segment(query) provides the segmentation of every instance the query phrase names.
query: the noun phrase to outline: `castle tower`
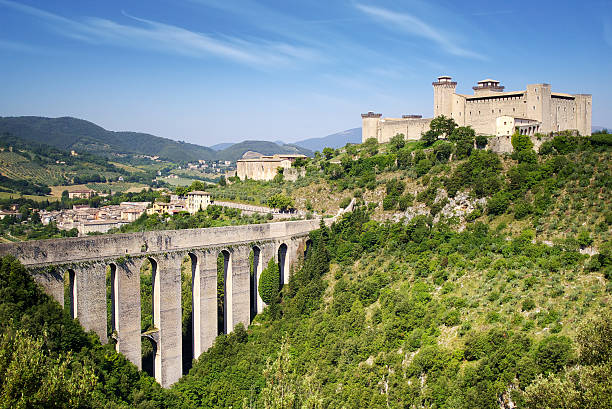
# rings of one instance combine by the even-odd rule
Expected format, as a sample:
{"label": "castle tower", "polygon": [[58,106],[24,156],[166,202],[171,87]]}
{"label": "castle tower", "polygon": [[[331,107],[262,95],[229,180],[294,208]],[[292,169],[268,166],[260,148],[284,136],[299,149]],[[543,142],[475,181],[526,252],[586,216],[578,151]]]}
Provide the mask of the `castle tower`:
{"label": "castle tower", "polygon": [[447,117],[451,117],[452,111],[452,97],[456,90],[457,83],[452,81],[451,76],[439,76],[437,82],[433,82],[432,84],[434,88],[434,118],[443,115]]}
{"label": "castle tower", "polygon": [[576,128],[581,136],[591,135],[592,96],[589,94],[575,94],[575,108],[576,112],[575,116],[576,118]]}
{"label": "castle tower", "polygon": [[383,114],[371,112],[365,114],[361,114],[362,120],[362,143],[370,138],[374,138],[378,140],[378,131],[380,119]]}

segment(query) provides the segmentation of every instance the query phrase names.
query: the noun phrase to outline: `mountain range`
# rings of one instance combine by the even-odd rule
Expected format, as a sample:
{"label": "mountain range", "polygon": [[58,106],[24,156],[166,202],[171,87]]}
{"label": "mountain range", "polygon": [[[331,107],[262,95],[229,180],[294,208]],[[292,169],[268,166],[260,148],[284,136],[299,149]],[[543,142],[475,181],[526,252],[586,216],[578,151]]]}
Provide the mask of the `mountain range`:
{"label": "mountain range", "polygon": [[157,156],[174,162],[202,160],[227,160],[234,161],[240,158],[246,151],[256,151],[266,155],[279,154],[303,154],[309,156],[314,155],[311,150],[291,144],[280,145],[266,141],[246,141],[236,144],[218,144],[213,148],[138,132],[116,131],[109,131],[89,121],[70,117],[51,118],[32,116],[0,117],[0,135],[7,134],[29,141],[46,144],[64,150],[72,150],[110,157],[124,154]]}

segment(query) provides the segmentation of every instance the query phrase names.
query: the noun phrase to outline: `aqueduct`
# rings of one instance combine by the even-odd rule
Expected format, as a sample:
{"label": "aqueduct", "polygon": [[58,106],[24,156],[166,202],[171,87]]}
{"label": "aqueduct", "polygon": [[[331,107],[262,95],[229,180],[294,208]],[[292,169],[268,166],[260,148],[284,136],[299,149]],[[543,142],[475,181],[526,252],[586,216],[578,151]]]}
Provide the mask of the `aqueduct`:
{"label": "aqueduct", "polygon": [[[84,328],[95,332],[103,343],[107,342],[107,271],[110,270],[111,328],[117,349],[141,369],[141,337],[147,337],[154,345],[154,376],[162,386],[168,387],[182,376],[181,264],[186,255],[191,259],[192,273],[192,303],[193,357],[197,358],[212,345],[218,333],[217,278],[217,259],[221,253],[224,258],[224,301],[223,332],[228,334],[238,322],[248,326],[253,312],[261,312],[265,306],[258,293],[257,286],[261,272],[272,257],[280,263],[281,283],[288,283],[290,267],[306,251],[309,232],[319,227],[319,219],[261,224],[184,230],[172,230],[33,241],[16,243],[0,244],[0,255],[12,254],[25,265],[39,284],[62,305],[64,305],[65,279],[69,282],[68,303],[72,316],[78,319]],[[143,334],[141,330],[141,313],[140,270],[144,262],[150,262],[152,273],[152,317],[154,329]],[[251,279],[249,254],[253,250],[253,279]]]}

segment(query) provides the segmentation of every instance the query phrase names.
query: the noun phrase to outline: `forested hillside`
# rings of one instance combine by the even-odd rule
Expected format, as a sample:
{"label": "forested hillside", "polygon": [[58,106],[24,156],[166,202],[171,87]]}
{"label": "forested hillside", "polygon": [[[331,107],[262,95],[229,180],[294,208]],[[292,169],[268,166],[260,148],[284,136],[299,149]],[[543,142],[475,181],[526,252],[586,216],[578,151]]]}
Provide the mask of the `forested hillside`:
{"label": "forested hillside", "polygon": [[[485,150],[487,142],[464,128],[448,127],[440,132],[447,140],[428,139],[407,143],[399,137],[384,145],[371,141],[337,150],[327,149],[310,161],[302,162],[307,175],[293,184],[278,178],[272,182],[235,181],[228,189],[233,195],[253,198],[278,193],[293,197],[297,205],[314,213],[333,213],[355,197],[356,207],[331,226],[311,233],[312,244],[303,263],[294,270],[289,283],[281,291],[267,285],[270,305],[246,330],[238,326],[232,334],[219,336],[213,347],[195,362],[190,372],[168,391],[159,391],[144,374],[138,374],[107,347],[104,361],[94,352],[103,349],[90,339],[84,356],[82,346],[67,343],[56,349],[46,347],[36,356],[50,368],[60,372],[57,354],[73,350],[78,363],[68,364],[80,369],[56,385],[85,385],[66,389],[64,403],[74,399],[83,407],[115,403],[144,407],[345,408],[607,408],[612,407],[612,316],[610,305],[612,270],[611,135],[602,134],[582,138],[563,134],[546,140],[535,153],[528,137],[513,136],[514,154],[500,156]],[[0,379],[15,379],[6,368],[26,367],[15,345],[57,342],[63,332],[44,333],[42,324],[61,313],[58,306],[33,289],[25,293],[11,288],[6,317],[15,317],[12,321],[2,318],[3,343],[6,359],[0,361]],[[4,259],[2,271],[18,276],[1,279],[0,286],[20,279],[16,288],[33,288],[17,263]],[[33,304],[32,299],[41,299],[55,315],[34,313],[22,306]],[[122,384],[115,380],[124,370],[129,375],[115,398],[110,391]],[[5,386],[2,401],[15,402],[22,399]],[[16,329],[29,328],[30,316],[39,317],[33,332],[23,333]],[[183,309],[184,317],[191,316],[188,303]],[[274,265],[266,276],[274,276]]]}
{"label": "forested hillside", "polygon": [[155,156],[174,161],[188,161],[202,159],[211,159],[214,153],[213,149],[193,144],[181,142],[144,133],[134,132],[119,132],[109,131],[91,122],[71,117],[51,118],[28,116],[22,117],[0,117],[0,133],[9,133],[20,138],[40,143],[44,143],[65,150],[76,150],[80,152],[88,152],[105,156],[120,154],[141,154]]}

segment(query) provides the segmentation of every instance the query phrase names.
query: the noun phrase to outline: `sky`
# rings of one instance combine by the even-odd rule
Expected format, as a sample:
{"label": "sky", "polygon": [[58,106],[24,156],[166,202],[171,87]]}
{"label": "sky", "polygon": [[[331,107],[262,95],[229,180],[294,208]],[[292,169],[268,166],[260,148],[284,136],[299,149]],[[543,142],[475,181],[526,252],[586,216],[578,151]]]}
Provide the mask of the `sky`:
{"label": "sky", "polygon": [[412,114],[433,115],[433,81],[440,75],[450,75],[458,82],[457,93],[469,93],[479,79],[494,78],[509,90],[523,90],[528,83],[551,83],[553,91],[593,94],[593,125],[612,126],[612,1],[403,1],[329,0],[325,1],[185,0],[32,0],[18,1],[0,0],[0,116],[70,116],[89,120],[111,130],[139,131],[204,145],[253,139],[291,142],[321,136],[361,126],[361,113],[373,110],[387,116]]}

